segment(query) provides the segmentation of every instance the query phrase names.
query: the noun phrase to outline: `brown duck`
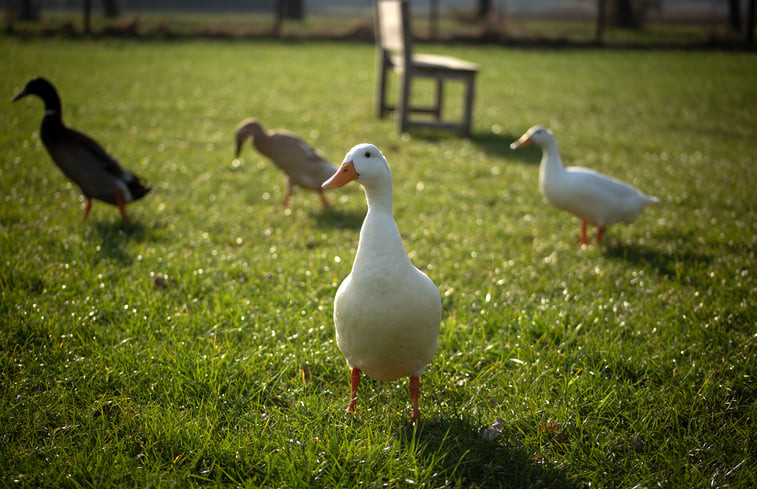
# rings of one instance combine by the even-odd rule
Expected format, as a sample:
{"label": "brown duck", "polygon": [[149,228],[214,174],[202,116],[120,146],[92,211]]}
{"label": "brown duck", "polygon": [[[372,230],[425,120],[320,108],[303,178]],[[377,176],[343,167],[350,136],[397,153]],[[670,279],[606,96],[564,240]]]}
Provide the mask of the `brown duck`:
{"label": "brown duck", "polygon": [[235,130],[236,148],[235,156],[239,157],[242,146],[247,138],[251,138],[254,148],[269,159],[288,176],[285,198],[282,203],[285,208],[288,204],[295,185],[318,193],[324,208],[329,207],[329,202],[325,197],[321,185],[334,174],[336,168],[326,160],[314,149],[297,136],[286,130],[276,130],[267,132],[256,119],[245,119],[238,124]]}

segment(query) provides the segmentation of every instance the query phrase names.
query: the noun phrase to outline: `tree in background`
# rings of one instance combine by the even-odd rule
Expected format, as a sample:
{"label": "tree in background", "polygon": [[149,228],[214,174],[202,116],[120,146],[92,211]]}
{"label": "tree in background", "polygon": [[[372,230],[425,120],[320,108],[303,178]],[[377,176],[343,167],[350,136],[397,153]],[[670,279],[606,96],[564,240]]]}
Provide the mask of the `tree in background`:
{"label": "tree in background", "polygon": [[[653,1],[649,0],[597,0],[597,14],[595,34],[595,42],[599,44],[603,43],[604,29],[607,24],[628,29],[639,29],[643,26],[643,22],[648,8],[652,5]],[[658,7],[662,0],[657,0]]]}
{"label": "tree in background", "polygon": [[84,0],[83,4],[84,14],[84,18],[83,22],[84,28],[84,32],[88,34],[91,32],[91,0]]}
{"label": "tree in background", "polygon": [[[603,39],[604,27],[608,19],[611,24],[621,28],[638,29],[643,27],[646,16],[651,8],[661,9],[663,0],[597,0],[597,21],[595,39],[596,43],[602,43]],[[728,0],[728,24],[735,32],[742,32],[744,24],[741,12],[741,0]],[[755,6],[756,0],[748,0],[747,6],[746,33],[745,38],[747,46],[752,46],[754,38]]]}
{"label": "tree in background", "polygon": [[603,43],[604,30],[606,15],[606,8],[607,0],[597,0],[597,21],[595,35],[595,42],[599,44]]}
{"label": "tree in background", "polygon": [[120,11],[117,0],[103,0],[104,15],[108,18],[115,18],[120,15]]}
{"label": "tree in background", "polygon": [[478,0],[477,16],[479,20],[483,20],[487,19],[492,11],[493,6],[493,2],[490,0]]}
{"label": "tree in background", "polygon": [[[740,33],[744,31],[744,25],[741,6],[742,2],[741,0],[728,0],[728,19],[729,27],[734,31]],[[746,36],[748,45],[751,45],[751,41],[753,38],[753,34],[749,31],[753,31],[754,23],[755,0],[749,0],[747,7]]]}
{"label": "tree in background", "polygon": [[273,4],[274,10],[274,16],[273,33],[275,37],[280,37],[284,19],[288,19],[303,20],[305,16],[304,0],[274,0]]}
{"label": "tree in background", "polygon": [[9,23],[12,24],[14,19],[22,21],[33,21],[35,22],[40,20],[40,7],[31,0],[9,0],[7,4],[7,14]]}
{"label": "tree in background", "polygon": [[612,18],[613,23],[618,27],[629,29],[639,29],[643,26],[645,14],[650,2],[643,0],[615,0],[614,11]]}
{"label": "tree in background", "polygon": [[[108,18],[117,18],[119,14],[118,0],[103,0],[104,15]],[[84,26],[84,32],[89,34],[91,31],[91,24],[92,2],[91,0],[84,0],[83,4]]]}

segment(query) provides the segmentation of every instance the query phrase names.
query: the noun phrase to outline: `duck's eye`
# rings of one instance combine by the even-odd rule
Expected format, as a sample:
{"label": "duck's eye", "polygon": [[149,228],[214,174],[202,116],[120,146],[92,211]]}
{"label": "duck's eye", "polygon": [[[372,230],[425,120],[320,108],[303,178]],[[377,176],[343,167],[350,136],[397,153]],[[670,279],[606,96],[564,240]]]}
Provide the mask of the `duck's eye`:
{"label": "duck's eye", "polygon": [[366,151],[364,154],[365,157],[368,158],[372,155],[371,154],[369,151]]}

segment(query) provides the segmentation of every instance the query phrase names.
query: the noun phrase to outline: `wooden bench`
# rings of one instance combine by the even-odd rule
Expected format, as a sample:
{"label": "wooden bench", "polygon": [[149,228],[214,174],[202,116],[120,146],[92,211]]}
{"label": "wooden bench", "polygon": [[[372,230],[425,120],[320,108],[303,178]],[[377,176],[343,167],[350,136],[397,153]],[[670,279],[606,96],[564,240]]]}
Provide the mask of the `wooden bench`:
{"label": "wooden bench", "polygon": [[[410,23],[410,6],[408,0],[376,0],[375,5],[377,64],[376,113],[379,118],[383,118],[386,113],[396,111],[398,115],[398,127],[401,133],[410,127],[440,128],[453,130],[464,136],[469,136],[471,132],[475,84],[475,77],[479,70],[478,65],[454,57],[428,54],[414,54],[412,48],[412,37]],[[442,117],[442,109],[444,93],[444,83],[447,79],[464,83],[463,111],[462,120],[458,122],[445,122]],[[414,78],[434,79],[436,87],[434,103],[430,108],[414,105],[411,101],[411,85]],[[396,106],[390,104],[386,97],[387,81],[387,74],[390,69],[398,74],[399,91]],[[433,118],[421,119],[410,119],[412,113],[432,114]]]}

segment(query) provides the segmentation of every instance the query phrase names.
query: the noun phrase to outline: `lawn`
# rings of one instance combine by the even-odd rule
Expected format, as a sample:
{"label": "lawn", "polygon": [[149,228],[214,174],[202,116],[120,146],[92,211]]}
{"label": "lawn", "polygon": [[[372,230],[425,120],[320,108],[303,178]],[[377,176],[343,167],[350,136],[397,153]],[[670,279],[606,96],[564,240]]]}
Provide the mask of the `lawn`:
{"label": "lawn", "polygon": [[[2,111],[0,142],[0,410],[2,487],[550,487],[722,487],[757,487],[756,201],[757,69],[755,54],[687,51],[520,50],[495,47],[424,46],[424,51],[453,53],[481,64],[472,138],[440,132],[396,133],[394,118],[378,120],[373,116],[374,52],[371,44],[232,41],[20,40],[0,37]],[[335,289],[350,271],[366,198],[356,183],[327,193],[334,209],[323,211],[315,194],[296,189],[289,208],[282,209],[285,177],[249,147],[233,161],[233,127],[252,115],[269,128],[285,127],[302,136],[337,164],[352,145],[371,141],[384,151],[394,175],[394,214],[410,256],[438,285],[444,308],[438,353],[421,381],[421,422],[412,426],[406,380],[386,384],[366,378],[360,388],[361,413],[347,417],[348,370],[335,343],[331,315]],[[661,200],[632,224],[611,226],[601,247],[578,247],[579,221],[545,204],[537,189],[539,150],[510,151],[508,144],[537,122],[553,129],[566,163],[588,166],[629,182]],[[96,202],[88,221],[82,221],[83,198],[53,165],[38,136],[43,104],[32,97],[10,104],[10,98],[37,74],[51,79],[61,93],[65,122],[91,135],[154,188],[151,194],[128,207],[132,222],[123,223],[114,207]],[[450,114],[458,110],[460,90],[451,90]]]}

